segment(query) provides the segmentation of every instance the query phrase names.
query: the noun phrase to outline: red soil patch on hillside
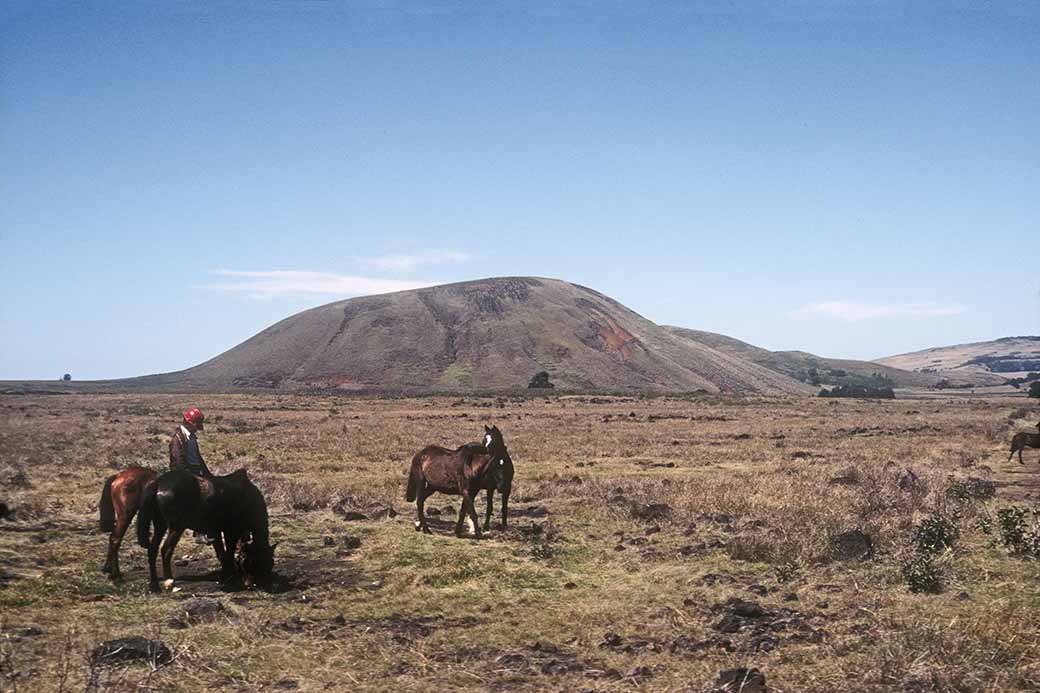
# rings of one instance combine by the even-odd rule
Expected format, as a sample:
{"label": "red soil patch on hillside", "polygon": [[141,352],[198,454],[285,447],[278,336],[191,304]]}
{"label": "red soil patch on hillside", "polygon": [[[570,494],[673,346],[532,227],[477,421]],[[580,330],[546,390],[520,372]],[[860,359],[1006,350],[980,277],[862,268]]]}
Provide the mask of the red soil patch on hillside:
{"label": "red soil patch on hillside", "polygon": [[599,333],[609,351],[615,352],[620,354],[622,361],[629,359],[633,355],[629,345],[639,340],[636,337],[619,326],[609,317],[603,316],[607,323],[606,327],[602,325],[599,328]]}

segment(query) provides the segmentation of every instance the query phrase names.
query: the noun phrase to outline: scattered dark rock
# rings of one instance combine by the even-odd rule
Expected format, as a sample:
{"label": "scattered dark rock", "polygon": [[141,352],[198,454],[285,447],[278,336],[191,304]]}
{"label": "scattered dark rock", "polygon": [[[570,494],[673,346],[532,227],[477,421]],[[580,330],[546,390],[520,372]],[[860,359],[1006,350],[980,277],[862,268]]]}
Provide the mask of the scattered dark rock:
{"label": "scattered dark rock", "polygon": [[661,527],[658,525],[653,525],[645,528],[644,534],[648,536],[654,534],[661,532]]}
{"label": "scattered dark rock", "polygon": [[172,661],[173,656],[168,647],[160,641],[147,639],[141,636],[131,636],[104,642],[95,647],[91,656],[91,660],[94,664],[105,665],[103,664],[137,661],[153,662],[157,664],[166,664]]}
{"label": "scattered dark rock", "polygon": [[752,601],[747,601],[734,597],[727,600],[726,605],[731,613],[744,618],[759,618],[768,615],[766,611],[759,603]]}
{"label": "scattered dark rock", "polygon": [[289,678],[284,678],[272,684],[272,689],[279,690],[296,690],[299,686],[298,681]]}
{"label": "scattered dark rock", "polygon": [[744,624],[744,620],[732,613],[726,613],[719,622],[715,624],[714,628],[719,631],[725,633],[735,633],[739,631]]}
{"label": "scattered dark rock", "polygon": [[752,638],[750,645],[750,649],[754,652],[769,652],[777,648],[780,642],[775,636],[764,634]]}
{"label": "scattered dark rock", "polygon": [[622,646],[623,640],[618,634],[612,632],[607,632],[604,636],[604,640],[600,643],[600,647],[614,648]]}
{"label": "scattered dark rock", "polygon": [[756,668],[733,668],[719,672],[718,684],[715,690],[719,693],[767,693],[765,675]]}
{"label": "scattered dark rock", "polygon": [[346,510],[340,511],[335,508],[333,510],[342,517],[345,521],[363,521],[371,519],[363,513],[355,511],[348,511]]}
{"label": "scattered dark rock", "polygon": [[563,584],[563,588],[568,590],[577,588],[577,584],[573,582],[567,582]]}
{"label": "scattered dark rock", "polygon": [[342,540],[344,548],[351,551],[360,548],[362,543],[360,538],[356,536],[350,535],[345,535]]}
{"label": "scattered dark rock", "polygon": [[807,459],[812,457],[812,454],[806,451],[796,451],[791,454],[791,459]]}
{"label": "scattered dark rock", "polygon": [[369,515],[373,520],[380,520],[391,519],[397,516],[398,514],[393,508],[387,507],[377,509]]}
{"label": "scattered dark rock", "polygon": [[12,515],[10,508],[6,502],[0,500],[0,519],[6,519]]}
{"label": "scattered dark rock", "polygon": [[738,440],[748,440],[752,438],[752,435],[748,433],[743,433],[739,434],[733,435],[733,439]]}
{"label": "scattered dark rock", "polygon": [[632,517],[642,520],[658,520],[666,518],[671,514],[672,510],[670,505],[662,503],[654,503],[650,504],[642,504],[634,505],[631,510]]}
{"label": "scattered dark rock", "polygon": [[330,536],[326,536],[323,540],[323,545],[327,547],[336,545],[335,544],[335,540],[334,538]]}
{"label": "scattered dark rock", "polygon": [[218,600],[209,598],[200,597],[189,599],[181,604],[179,609],[180,615],[194,621],[202,621],[211,620],[217,616],[224,608],[223,604]]}
{"label": "scattered dark rock", "polygon": [[963,591],[958,594],[956,598],[960,601],[968,601],[972,599],[969,593]]}
{"label": "scattered dark rock", "polygon": [[533,506],[526,508],[510,508],[510,517],[517,516],[517,517],[538,518],[543,518],[549,516],[549,512],[544,506]]}
{"label": "scattered dark rock", "polygon": [[599,679],[615,681],[622,679],[622,674],[616,669],[610,668],[605,670],[599,669],[589,669],[585,671],[583,675],[587,678],[594,679]]}
{"label": "scattered dark rock", "polygon": [[844,474],[831,478],[828,483],[832,485],[855,485],[859,483],[859,476],[855,472],[849,471]]}
{"label": "scattered dark rock", "polygon": [[873,553],[873,542],[869,535],[858,529],[853,529],[841,533],[832,538],[831,543],[832,555],[838,560],[860,560],[870,558]]}
{"label": "scattered dark rock", "polygon": [[747,587],[747,591],[748,591],[759,596],[766,596],[770,590],[766,586],[759,584],[755,583]]}

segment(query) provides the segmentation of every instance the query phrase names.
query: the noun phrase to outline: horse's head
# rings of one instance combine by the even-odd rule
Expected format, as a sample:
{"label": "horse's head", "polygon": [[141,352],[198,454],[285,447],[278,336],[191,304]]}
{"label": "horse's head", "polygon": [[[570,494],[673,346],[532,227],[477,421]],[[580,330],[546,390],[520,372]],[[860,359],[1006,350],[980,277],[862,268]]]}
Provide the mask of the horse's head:
{"label": "horse's head", "polygon": [[485,426],[484,448],[491,460],[492,468],[491,472],[494,476],[497,490],[503,494],[510,493],[514,472],[514,467],[500,430],[495,426],[489,427]]}
{"label": "horse's head", "polygon": [[242,570],[248,580],[255,582],[269,579],[273,571],[274,557],[274,551],[277,545],[262,545],[253,540],[242,547],[242,559],[241,564]]}

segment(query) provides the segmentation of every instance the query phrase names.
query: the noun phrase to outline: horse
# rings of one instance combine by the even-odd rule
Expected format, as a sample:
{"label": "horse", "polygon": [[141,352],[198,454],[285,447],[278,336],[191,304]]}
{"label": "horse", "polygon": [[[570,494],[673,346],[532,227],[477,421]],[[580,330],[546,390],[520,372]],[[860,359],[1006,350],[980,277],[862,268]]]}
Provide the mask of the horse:
{"label": "horse", "polygon": [[476,538],[483,536],[473,501],[481,490],[487,490],[487,509],[484,529],[489,530],[493,512],[492,503],[494,491],[498,490],[502,496],[502,530],[507,527],[508,499],[515,470],[498,426],[486,427],[483,443],[467,443],[453,451],[436,445],[426,446],[412,458],[405,499],[409,502],[416,502],[418,518],[417,531],[431,534],[424,512],[425,499],[435,492],[463,496],[455,530],[455,535],[462,538],[464,518],[468,515],[473,523]]}
{"label": "horse", "polygon": [[263,581],[270,577],[273,567],[275,545],[269,544],[269,528],[267,507],[261,492],[254,486],[243,468],[231,474],[207,478],[197,477],[184,470],[165,472],[145,494],[138,519],[138,543],[148,550],[150,590],[156,592],[159,588],[156,570],[156,559],[161,541],[164,580],[172,580],[171,560],[177,543],[185,530],[205,531],[216,530],[223,535],[213,545],[221,566],[221,581],[227,584],[239,581],[239,565],[235,559],[236,549],[244,552],[241,568],[246,577]]}
{"label": "horse", "polygon": [[[1009,456],[1008,461],[1012,459],[1017,451],[1020,464],[1024,464],[1022,458],[1022,451],[1024,447],[1040,448],[1040,433],[1036,434],[1021,432],[1014,435],[1011,442],[1011,452]],[[1040,422],[1036,426],[1040,431]]]}
{"label": "horse", "polygon": [[113,582],[119,581],[122,577],[119,566],[118,553],[123,538],[139,508],[142,497],[149,487],[154,485],[158,474],[153,470],[134,465],[106,479],[99,504],[100,531],[110,533],[106,560],[101,571],[107,573]]}

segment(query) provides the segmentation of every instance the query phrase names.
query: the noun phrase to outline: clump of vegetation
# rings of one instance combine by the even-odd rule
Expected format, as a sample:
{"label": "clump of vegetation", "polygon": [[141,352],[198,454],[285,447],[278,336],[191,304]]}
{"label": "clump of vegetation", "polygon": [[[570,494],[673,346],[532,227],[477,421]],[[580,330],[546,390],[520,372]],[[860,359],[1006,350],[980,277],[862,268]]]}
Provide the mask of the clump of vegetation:
{"label": "clump of vegetation", "polygon": [[531,389],[551,389],[556,386],[550,382],[550,377],[549,373],[545,371],[541,371],[533,376],[529,383],[528,388]]}
{"label": "clump of vegetation", "polygon": [[918,555],[931,556],[937,555],[952,547],[960,533],[959,527],[955,521],[939,513],[933,513],[924,519],[913,531],[912,542]]}
{"label": "clump of vegetation", "polygon": [[[1040,558],[1040,525],[1035,511],[1031,513],[1028,509],[1018,506],[1013,506],[997,511],[997,522],[999,527],[1001,543],[1014,555],[1025,556]],[[1033,515],[1031,523],[1028,518]]]}
{"label": "clump of vegetation", "polygon": [[951,549],[961,534],[959,525],[953,518],[938,512],[933,512],[918,524],[913,530],[911,537],[911,550],[901,563],[901,574],[911,593],[936,594],[943,590],[943,571],[938,559],[940,555]]}
{"label": "clump of vegetation", "polygon": [[910,591],[914,593],[937,594],[941,592],[943,586],[942,571],[931,556],[914,553],[902,563],[902,575]]}
{"label": "clump of vegetation", "polygon": [[895,395],[894,390],[890,387],[874,387],[859,385],[840,385],[831,389],[821,389],[817,396],[825,398],[849,398],[872,399],[895,399]]}
{"label": "clump of vegetation", "polygon": [[1040,398],[1040,381],[1035,381],[1031,383],[1027,393],[1029,397],[1034,398]]}
{"label": "clump of vegetation", "polygon": [[963,502],[979,500],[986,500],[992,498],[996,492],[996,483],[990,480],[972,477],[964,479],[951,480],[946,490],[946,496]]}

